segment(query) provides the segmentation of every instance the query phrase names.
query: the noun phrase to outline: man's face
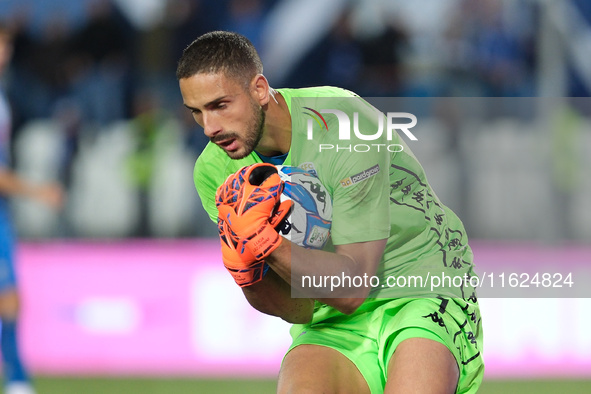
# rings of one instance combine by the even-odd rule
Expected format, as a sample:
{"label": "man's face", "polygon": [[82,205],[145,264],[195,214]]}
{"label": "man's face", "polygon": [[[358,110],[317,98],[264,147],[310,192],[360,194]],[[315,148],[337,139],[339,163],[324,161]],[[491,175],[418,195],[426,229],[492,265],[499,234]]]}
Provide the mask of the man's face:
{"label": "man's face", "polygon": [[264,111],[247,89],[237,81],[221,73],[211,74],[200,73],[188,78],[184,78],[179,81],[181,92],[185,106],[190,109],[196,122],[203,127],[205,135],[214,143],[224,150],[231,159],[240,159],[249,155],[255,148],[262,137],[265,115]]}

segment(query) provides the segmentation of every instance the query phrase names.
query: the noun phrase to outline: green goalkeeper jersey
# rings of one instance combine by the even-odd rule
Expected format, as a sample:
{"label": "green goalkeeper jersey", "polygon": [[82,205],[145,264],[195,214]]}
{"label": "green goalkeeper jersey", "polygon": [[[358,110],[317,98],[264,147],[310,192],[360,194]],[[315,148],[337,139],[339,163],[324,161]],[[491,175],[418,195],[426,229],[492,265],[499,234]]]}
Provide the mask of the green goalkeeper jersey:
{"label": "green goalkeeper jersey", "polygon": [[[387,132],[387,118],[364,100],[350,91],[334,87],[316,87],[299,89],[277,89],[288,105],[292,119],[292,140],[290,150],[284,164],[300,167],[316,175],[328,190],[333,200],[332,244],[336,245],[387,239],[387,244],[369,296],[375,298],[392,298],[426,296],[442,296],[468,299],[474,297],[473,288],[466,283],[473,275],[473,258],[462,222],[452,211],[441,203],[428,183],[424,170],[397,132]],[[242,160],[231,160],[222,149],[210,142],[197,160],[194,172],[194,182],[204,207],[212,220],[216,222],[215,192],[228,176],[243,167],[261,161],[255,151]],[[350,126],[350,133],[342,133],[343,125]],[[375,130],[382,130],[381,136]]]}

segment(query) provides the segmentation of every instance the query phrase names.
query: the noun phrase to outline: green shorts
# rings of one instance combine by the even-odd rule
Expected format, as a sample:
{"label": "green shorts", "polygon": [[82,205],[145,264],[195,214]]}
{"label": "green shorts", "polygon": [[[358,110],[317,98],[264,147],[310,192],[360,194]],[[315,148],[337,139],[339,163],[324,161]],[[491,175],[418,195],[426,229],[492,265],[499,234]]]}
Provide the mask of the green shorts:
{"label": "green shorts", "polygon": [[417,337],[432,339],[447,346],[457,360],[460,374],[457,393],[476,393],[482,381],[484,370],[484,366],[481,354],[482,344],[482,333],[480,315],[478,304],[470,303],[460,299],[368,299],[353,315],[345,315],[326,305],[319,306],[315,313],[312,323],[293,326],[290,331],[293,341],[290,350],[299,345],[310,344],[330,347],[340,352],[354,363],[368,383],[372,394],[383,393],[387,377],[388,363],[399,343],[406,339]]}

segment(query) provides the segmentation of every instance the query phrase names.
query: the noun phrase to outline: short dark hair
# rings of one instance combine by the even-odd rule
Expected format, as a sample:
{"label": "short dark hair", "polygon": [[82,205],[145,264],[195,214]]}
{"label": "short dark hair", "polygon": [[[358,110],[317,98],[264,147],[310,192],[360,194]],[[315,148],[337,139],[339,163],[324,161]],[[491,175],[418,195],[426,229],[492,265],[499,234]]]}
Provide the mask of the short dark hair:
{"label": "short dark hair", "polygon": [[200,36],[185,49],[178,63],[176,75],[178,80],[190,77],[199,73],[217,73],[221,72],[247,85],[255,75],[263,73],[263,66],[261,60],[253,44],[245,37],[237,33],[225,31],[213,31]]}

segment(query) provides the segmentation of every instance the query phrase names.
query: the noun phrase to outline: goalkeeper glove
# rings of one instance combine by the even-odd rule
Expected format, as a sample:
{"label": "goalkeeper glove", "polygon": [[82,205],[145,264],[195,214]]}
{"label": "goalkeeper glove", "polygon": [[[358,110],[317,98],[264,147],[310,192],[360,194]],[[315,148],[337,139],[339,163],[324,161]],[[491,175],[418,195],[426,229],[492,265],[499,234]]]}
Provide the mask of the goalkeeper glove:
{"label": "goalkeeper glove", "polygon": [[289,214],[292,205],[291,201],[279,202],[284,185],[279,176],[276,167],[269,164],[259,163],[241,169],[236,174],[230,175],[226,181],[219,187],[216,196],[216,205],[218,209],[218,228],[222,249],[222,256],[224,264],[235,280],[241,287],[251,285],[261,280],[269,267],[262,260],[281,244],[281,238],[274,228]]}

